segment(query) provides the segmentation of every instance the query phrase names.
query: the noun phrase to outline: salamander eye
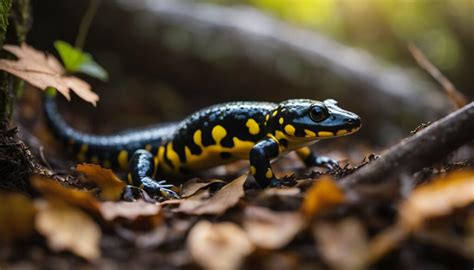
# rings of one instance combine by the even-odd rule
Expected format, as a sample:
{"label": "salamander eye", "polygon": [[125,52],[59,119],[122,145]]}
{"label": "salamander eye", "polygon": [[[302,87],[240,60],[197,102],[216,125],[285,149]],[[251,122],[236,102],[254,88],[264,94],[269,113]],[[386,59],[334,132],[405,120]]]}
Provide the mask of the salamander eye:
{"label": "salamander eye", "polygon": [[315,106],[311,108],[309,114],[311,119],[316,122],[320,122],[326,119],[328,115],[326,110],[320,106]]}

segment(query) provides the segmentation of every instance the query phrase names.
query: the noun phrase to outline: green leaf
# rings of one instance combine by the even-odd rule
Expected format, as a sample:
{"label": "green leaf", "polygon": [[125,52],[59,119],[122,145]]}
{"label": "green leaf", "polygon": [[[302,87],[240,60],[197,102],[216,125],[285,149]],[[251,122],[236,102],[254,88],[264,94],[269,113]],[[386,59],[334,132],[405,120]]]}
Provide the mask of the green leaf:
{"label": "green leaf", "polygon": [[68,43],[64,41],[58,40],[54,42],[54,45],[60,56],[63,62],[66,69],[66,71],[73,73],[73,72],[77,72],[82,64],[86,61],[86,55],[80,50],[73,47]]}
{"label": "green leaf", "polygon": [[84,54],[86,55],[86,59],[84,63],[80,66],[78,71],[82,73],[86,74],[92,77],[99,79],[103,81],[107,81],[108,79],[108,74],[106,70],[93,60],[92,56],[89,54]]}
{"label": "green leaf", "polygon": [[80,49],[74,47],[65,41],[57,40],[54,45],[60,56],[63,62],[67,72],[71,73],[80,72],[90,76],[104,81],[108,80],[108,74],[105,69],[95,62],[90,54],[84,52]]}

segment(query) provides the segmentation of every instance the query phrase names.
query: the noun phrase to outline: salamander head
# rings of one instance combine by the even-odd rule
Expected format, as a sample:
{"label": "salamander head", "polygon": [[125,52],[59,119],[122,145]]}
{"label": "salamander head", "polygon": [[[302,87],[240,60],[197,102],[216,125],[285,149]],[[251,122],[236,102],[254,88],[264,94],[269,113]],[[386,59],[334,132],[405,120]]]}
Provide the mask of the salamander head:
{"label": "salamander head", "polygon": [[309,141],[335,137],[351,134],[358,130],[361,126],[361,120],[359,116],[351,112],[344,110],[337,106],[337,102],[333,99],[329,99],[322,101],[318,101],[306,99],[292,99],[280,103],[277,109],[271,113],[269,121],[269,128],[287,138],[294,139],[299,139],[304,138]]}

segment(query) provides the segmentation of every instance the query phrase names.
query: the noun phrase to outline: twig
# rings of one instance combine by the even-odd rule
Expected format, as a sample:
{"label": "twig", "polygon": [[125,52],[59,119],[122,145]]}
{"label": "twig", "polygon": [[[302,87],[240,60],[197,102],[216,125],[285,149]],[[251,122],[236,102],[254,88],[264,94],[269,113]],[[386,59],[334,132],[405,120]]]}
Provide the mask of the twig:
{"label": "twig", "polygon": [[382,182],[403,171],[410,173],[416,172],[424,167],[428,166],[441,159],[459,147],[474,140],[474,102],[471,103],[439,120],[412,136],[402,141],[398,144],[390,148],[386,153],[376,160],[352,174],[342,179],[340,183],[345,187],[350,187],[360,183],[369,183]]}
{"label": "twig", "polygon": [[89,6],[88,7],[86,13],[81,21],[81,22],[78,34],[76,39],[75,46],[77,48],[82,49],[84,45],[87,34],[93,19],[95,15],[100,4],[101,0],[90,0]]}
{"label": "twig", "polygon": [[450,99],[454,104],[457,108],[461,108],[467,104],[467,100],[465,96],[459,91],[456,88],[434,65],[430,62],[421,50],[412,44],[408,44],[408,48],[415,59],[420,66],[424,69],[441,85]]}

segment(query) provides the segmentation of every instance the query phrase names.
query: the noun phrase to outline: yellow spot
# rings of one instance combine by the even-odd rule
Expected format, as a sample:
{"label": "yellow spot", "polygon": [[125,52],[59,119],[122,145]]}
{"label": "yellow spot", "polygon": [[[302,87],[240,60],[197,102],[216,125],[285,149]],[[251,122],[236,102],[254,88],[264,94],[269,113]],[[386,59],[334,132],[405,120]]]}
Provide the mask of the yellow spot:
{"label": "yellow spot", "polygon": [[274,118],[277,114],[278,112],[279,111],[275,110],[272,115]]}
{"label": "yellow spot", "polygon": [[338,136],[340,136],[348,133],[349,132],[345,129],[340,129],[342,130],[338,130],[336,134]]}
{"label": "yellow spot", "polygon": [[248,126],[249,132],[250,134],[255,135],[259,133],[260,131],[260,129],[258,123],[253,119],[248,119],[246,123],[247,128]]}
{"label": "yellow spot", "polygon": [[130,185],[134,184],[133,183],[131,174],[129,173],[127,177],[127,183]]}
{"label": "yellow spot", "polygon": [[111,166],[111,162],[108,160],[104,160],[104,167],[106,168],[110,168]]}
{"label": "yellow spot", "polygon": [[225,128],[220,125],[216,125],[212,130],[212,136],[215,141],[217,145],[221,143],[220,142],[227,134]]}
{"label": "yellow spot", "polygon": [[295,127],[289,124],[284,127],[284,131],[289,135],[293,136],[294,135],[296,130]]}
{"label": "yellow spot", "polygon": [[201,147],[203,147],[202,142],[202,131],[198,129],[194,134],[193,136],[193,140],[195,144]]}
{"label": "yellow spot", "polygon": [[88,144],[82,144],[79,152],[77,155],[77,158],[79,162],[85,162],[86,160],[86,154],[88,150],[89,147]]}
{"label": "yellow spot", "polygon": [[265,175],[267,179],[269,179],[273,177],[273,173],[271,169],[272,168],[268,168]]}
{"label": "yellow spot", "polygon": [[310,130],[306,129],[304,130],[306,135],[304,136],[307,137],[316,137],[316,133]]}
{"label": "yellow spot", "polygon": [[265,117],[265,121],[268,121],[270,116],[268,113]]}
{"label": "yellow spot", "polygon": [[82,144],[81,147],[80,151],[83,153],[86,153],[87,152],[89,147],[88,144]]}
{"label": "yellow spot", "polygon": [[145,146],[145,148],[147,151],[151,151],[152,149],[152,145],[148,144]]}
{"label": "yellow spot", "polygon": [[329,131],[320,131],[319,133],[318,131],[318,136],[321,137],[330,137],[334,136],[334,133]]}
{"label": "yellow spot", "polygon": [[244,141],[234,137],[233,139],[234,147],[233,147],[231,152],[233,155],[242,159],[248,159],[250,150],[252,149],[255,144],[254,142],[250,141]]}
{"label": "yellow spot", "polygon": [[279,119],[279,124],[283,124],[284,120],[283,116],[282,118],[281,116]]}
{"label": "yellow spot", "polygon": [[99,162],[99,158],[95,155],[91,157],[91,163],[98,164]]}
{"label": "yellow spot", "polygon": [[124,150],[119,151],[118,160],[119,165],[122,170],[126,170],[128,166],[128,151]]}
{"label": "yellow spot", "polygon": [[296,152],[301,159],[304,160],[305,160],[310,156],[311,152],[310,148],[308,147],[303,147],[297,150],[296,151]]}
{"label": "yellow spot", "polygon": [[256,168],[254,166],[250,166],[250,173],[253,175],[255,175],[256,171]]}
{"label": "yellow spot", "polygon": [[171,162],[174,166],[176,170],[177,170],[180,163],[179,156],[174,150],[173,147],[173,143],[171,142],[167,144],[167,157]]}

